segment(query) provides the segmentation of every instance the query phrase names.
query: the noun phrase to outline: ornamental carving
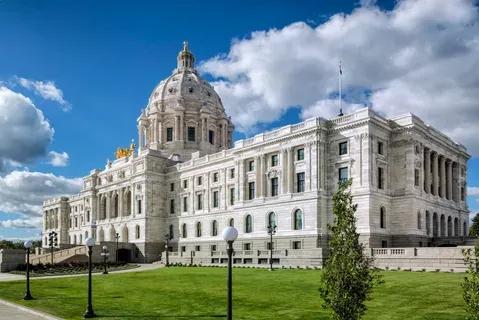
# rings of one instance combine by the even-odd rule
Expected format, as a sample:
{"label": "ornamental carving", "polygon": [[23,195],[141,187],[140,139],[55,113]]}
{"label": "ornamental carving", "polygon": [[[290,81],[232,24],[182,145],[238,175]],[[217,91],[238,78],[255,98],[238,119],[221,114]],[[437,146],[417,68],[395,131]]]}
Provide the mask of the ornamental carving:
{"label": "ornamental carving", "polygon": [[271,179],[271,178],[275,178],[280,176],[281,172],[281,170],[274,168],[275,169],[270,169],[266,174],[267,177]]}

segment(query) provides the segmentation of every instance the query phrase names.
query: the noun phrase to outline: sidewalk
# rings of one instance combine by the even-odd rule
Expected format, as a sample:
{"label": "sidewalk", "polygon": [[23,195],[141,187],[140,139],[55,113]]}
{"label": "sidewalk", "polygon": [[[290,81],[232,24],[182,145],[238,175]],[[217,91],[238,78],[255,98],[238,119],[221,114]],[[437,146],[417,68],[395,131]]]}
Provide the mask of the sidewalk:
{"label": "sidewalk", "polygon": [[60,319],[45,313],[38,311],[22,306],[5,301],[0,299],[0,319],[3,320],[34,320],[43,319],[56,320]]}

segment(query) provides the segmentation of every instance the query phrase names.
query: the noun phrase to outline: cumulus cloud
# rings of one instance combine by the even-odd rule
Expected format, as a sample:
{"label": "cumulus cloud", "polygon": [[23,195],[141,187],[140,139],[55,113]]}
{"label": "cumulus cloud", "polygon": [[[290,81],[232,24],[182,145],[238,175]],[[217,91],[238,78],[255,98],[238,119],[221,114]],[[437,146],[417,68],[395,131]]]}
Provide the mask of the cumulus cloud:
{"label": "cumulus cloud", "polygon": [[64,167],[68,165],[69,157],[69,155],[65,152],[59,153],[54,151],[50,151],[48,154],[48,160],[51,165],[57,167]]}
{"label": "cumulus cloud", "polygon": [[20,219],[13,219],[0,221],[0,227],[8,228],[27,229],[36,229],[41,227],[42,223],[42,218],[40,217],[30,217],[32,218]]}
{"label": "cumulus cloud", "polygon": [[43,201],[49,198],[78,193],[81,185],[81,179],[77,178],[71,179],[49,173],[22,171],[13,171],[0,178],[0,212],[20,214],[27,217],[37,217],[41,216],[41,211]]}
{"label": "cumulus cloud", "polygon": [[21,163],[27,163],[38,157],[45,155],[47,148],[51,141],[54,133],[53,129],[45,118],[41,110],[36,107],[29,98],[24,96],[5,87],[0,87],[0,168],[7,163],[15,166]]}
{"label": "cumulus cloud", "polygon": [[67,111],[71,109],[71,104],[65,100],[63,95],[63,91],[57,87],[53,81],[39,81],[18,77],[17,80],[20,85],[25,88],[31,90],[36,94],[47,100],[50,100],[56,102],[61,105],[63,110]]}
{"label": "cumulus cloud", "polygon": [[343,95],[346,112],[353,110],[359,105],[367,105],[387,116],[411,112],[416,114],[457,141],[465,143],[472,155],[479,156],[479,143],[475,137],[479,120],[479,20],[478,9],[472,0],[457,0],[443,1],[439,6],[436,0],[402,0],[390,11],[380,10],[373,1],[363,1],[364,6],[348,14],[336,14],[323,23],[314,27],[302,22],[293,23],[282,28],[254,32],[247,38],[233,41],[229,53],[214,57],[200,64],[200,70],[215,77],[213,84],[222,98],[227,111],[235,121],[237,129],[245,132],[256,129],[257,125],[278,119],[289,107],[301,106],[303,119],[313,115],[327,117],[336,114],[335,101],[338,95],[338,63],[341,58],[343,69]]}

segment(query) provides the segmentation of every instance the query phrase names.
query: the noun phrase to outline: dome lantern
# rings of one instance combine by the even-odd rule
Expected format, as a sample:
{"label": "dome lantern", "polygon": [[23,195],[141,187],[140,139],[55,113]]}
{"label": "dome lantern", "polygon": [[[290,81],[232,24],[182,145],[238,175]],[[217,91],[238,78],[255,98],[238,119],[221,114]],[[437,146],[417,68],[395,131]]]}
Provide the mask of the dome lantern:
{"label": "dome lantern", "polygon": [[194,61],[195,59],[193,54],[189,51],[188,42],[184,40],[183,45],[183,49],[178,53],[177,62],[177,67],[178,71],[183,70],[190,69],[194,69]]}

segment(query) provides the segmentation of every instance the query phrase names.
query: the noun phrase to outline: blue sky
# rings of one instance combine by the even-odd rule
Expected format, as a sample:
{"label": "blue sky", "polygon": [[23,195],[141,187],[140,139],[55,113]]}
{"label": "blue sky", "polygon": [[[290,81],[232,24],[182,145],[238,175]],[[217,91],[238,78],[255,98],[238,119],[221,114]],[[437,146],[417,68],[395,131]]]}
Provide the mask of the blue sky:
{"label": "blue sky", "polygon": [[[11,148],[0,155],[3,164],[0,176],[13,191],[0,193],[0,200],[8,204],[0,208],[0,238],[23,238],[38,234],[36,212],[39,200],[51,195],[33,187],[49,181],[52,195],[74,189],[78,181],[73,179],[86,175],[94,168],[102,168],[117,146],[126,146],[132,138],[137,139],[136,120],[155,85],[170,74],[176,63],[176,56],[183,40],[188,40],[202,73],[217,87],[227,110],[234,117],[241,114],[243,106],[250,106],[251,116],[241,117],[237,124],[236,139],[285,124],[297,122],[311,114],[329,116],[335,88],[335,71],[338,57],[344,60],[346,110],[352,110],[358,105],[369,104],[388,116],[392,110],[380,107],[396,95],[402,96],[397,84],[409,74],[408,68],[418,68],[412,63],[406,63],[411,55],[425,49],[418,44],[439,39],[445,42],[425,65],[449,75],[444,60],[446,55],[449,63],[464,54],[467,62],[468,52],[458,50],[459,45],[450,42],[458,32],[465,35],[464,43],[474,38],[474,30],[460,30],[471,21],[477,23],[477,8],[472,2],[457,0],[458,18],[445,19],[445,32],[439,34],[424,24],[427,7],[419,8],[402,1],[402,7],[394,1],[146,1],[4,1],[0,2],[0,39],[3,48],[0,52],[0,86],[8,87],[9,100],[30,105],[23,98],[30,99],[34,109],[42,112],[50,128],[42,127],[47,137],[34,142],[40,145],[40,150],[12,161]],[[369,65],[368,74],[361,72],[361,66],[369,64],[357,57],[384,52],[384,65],[396,49],[378,30],[375,38],[367,39],[367,35],[381,28],[368,21],[367,15],[372,14],[395,28],[404,21],[400,19],[391,22],[393,13],[399,15],[405,10],[422,13],[412,22],[425,30],[416,37],[412,34],[404,46],[413,48],[395,59],[397,69],[380,69],[377,59]],[[403,108],[426,118],[433,113],[432,124],[460,139],[461,131],[456,129],[464,120],[460,117],[452,127],[445,109],[431,104],[420,109],[413,104]],[[317,54],[311,49],[314,67],[309,69],[294,51],[313,44],[317,34],[332,41],[333,46],[318,40]],[[469,166],[469,187],[479,186],[479,162],[472,139],[461,141],[474,151]],[[261,81],[268,84],[254,94],[238,96],[230,88],[258,88],[253,69],[262,71]],[[477,73],[464,84],[460,73],[454,87],[459,92],[478,89],[479,77]],[[424,88],[424,96],[407,100],[430,102],[433,91],[441,88],[442,82],[431,88]],[[313,88],[317,83],[328,89],[313,95],[301,92],[302,88]],[[478,112],[465,98],[457,104],[470,112]],[[477,196],[471,196],[468,201],[472,211],[479,210]],[[0,140],[15,141],[15,130],[9,130]],[[26,171],[33,182],[28,186],[18,181]],[[475,125],[463,122],[464,136],[476,129]],[[425,67],[423,77],[437,79],[436,75]],[[23,191],[32,193],[28,200],[17,195]],[[27,135],[36,136],[38,131],[26,129]],[[28,208],[20,206],[22,199],[29,204]],[[270,94],[275,88],[286,93]],[[377,73],[388,74],[386,78],[377,77]],[[46,94],[45,88],[59,90]],[[250,57],[261,65],[250,64]],[[34,143],[26,143],[24,148],[30,148]],[[454,97],[443,96],[445,102]],[[478,62],[469,68],[477,69]],[[303,80],[307,85],[296,85]]]}

